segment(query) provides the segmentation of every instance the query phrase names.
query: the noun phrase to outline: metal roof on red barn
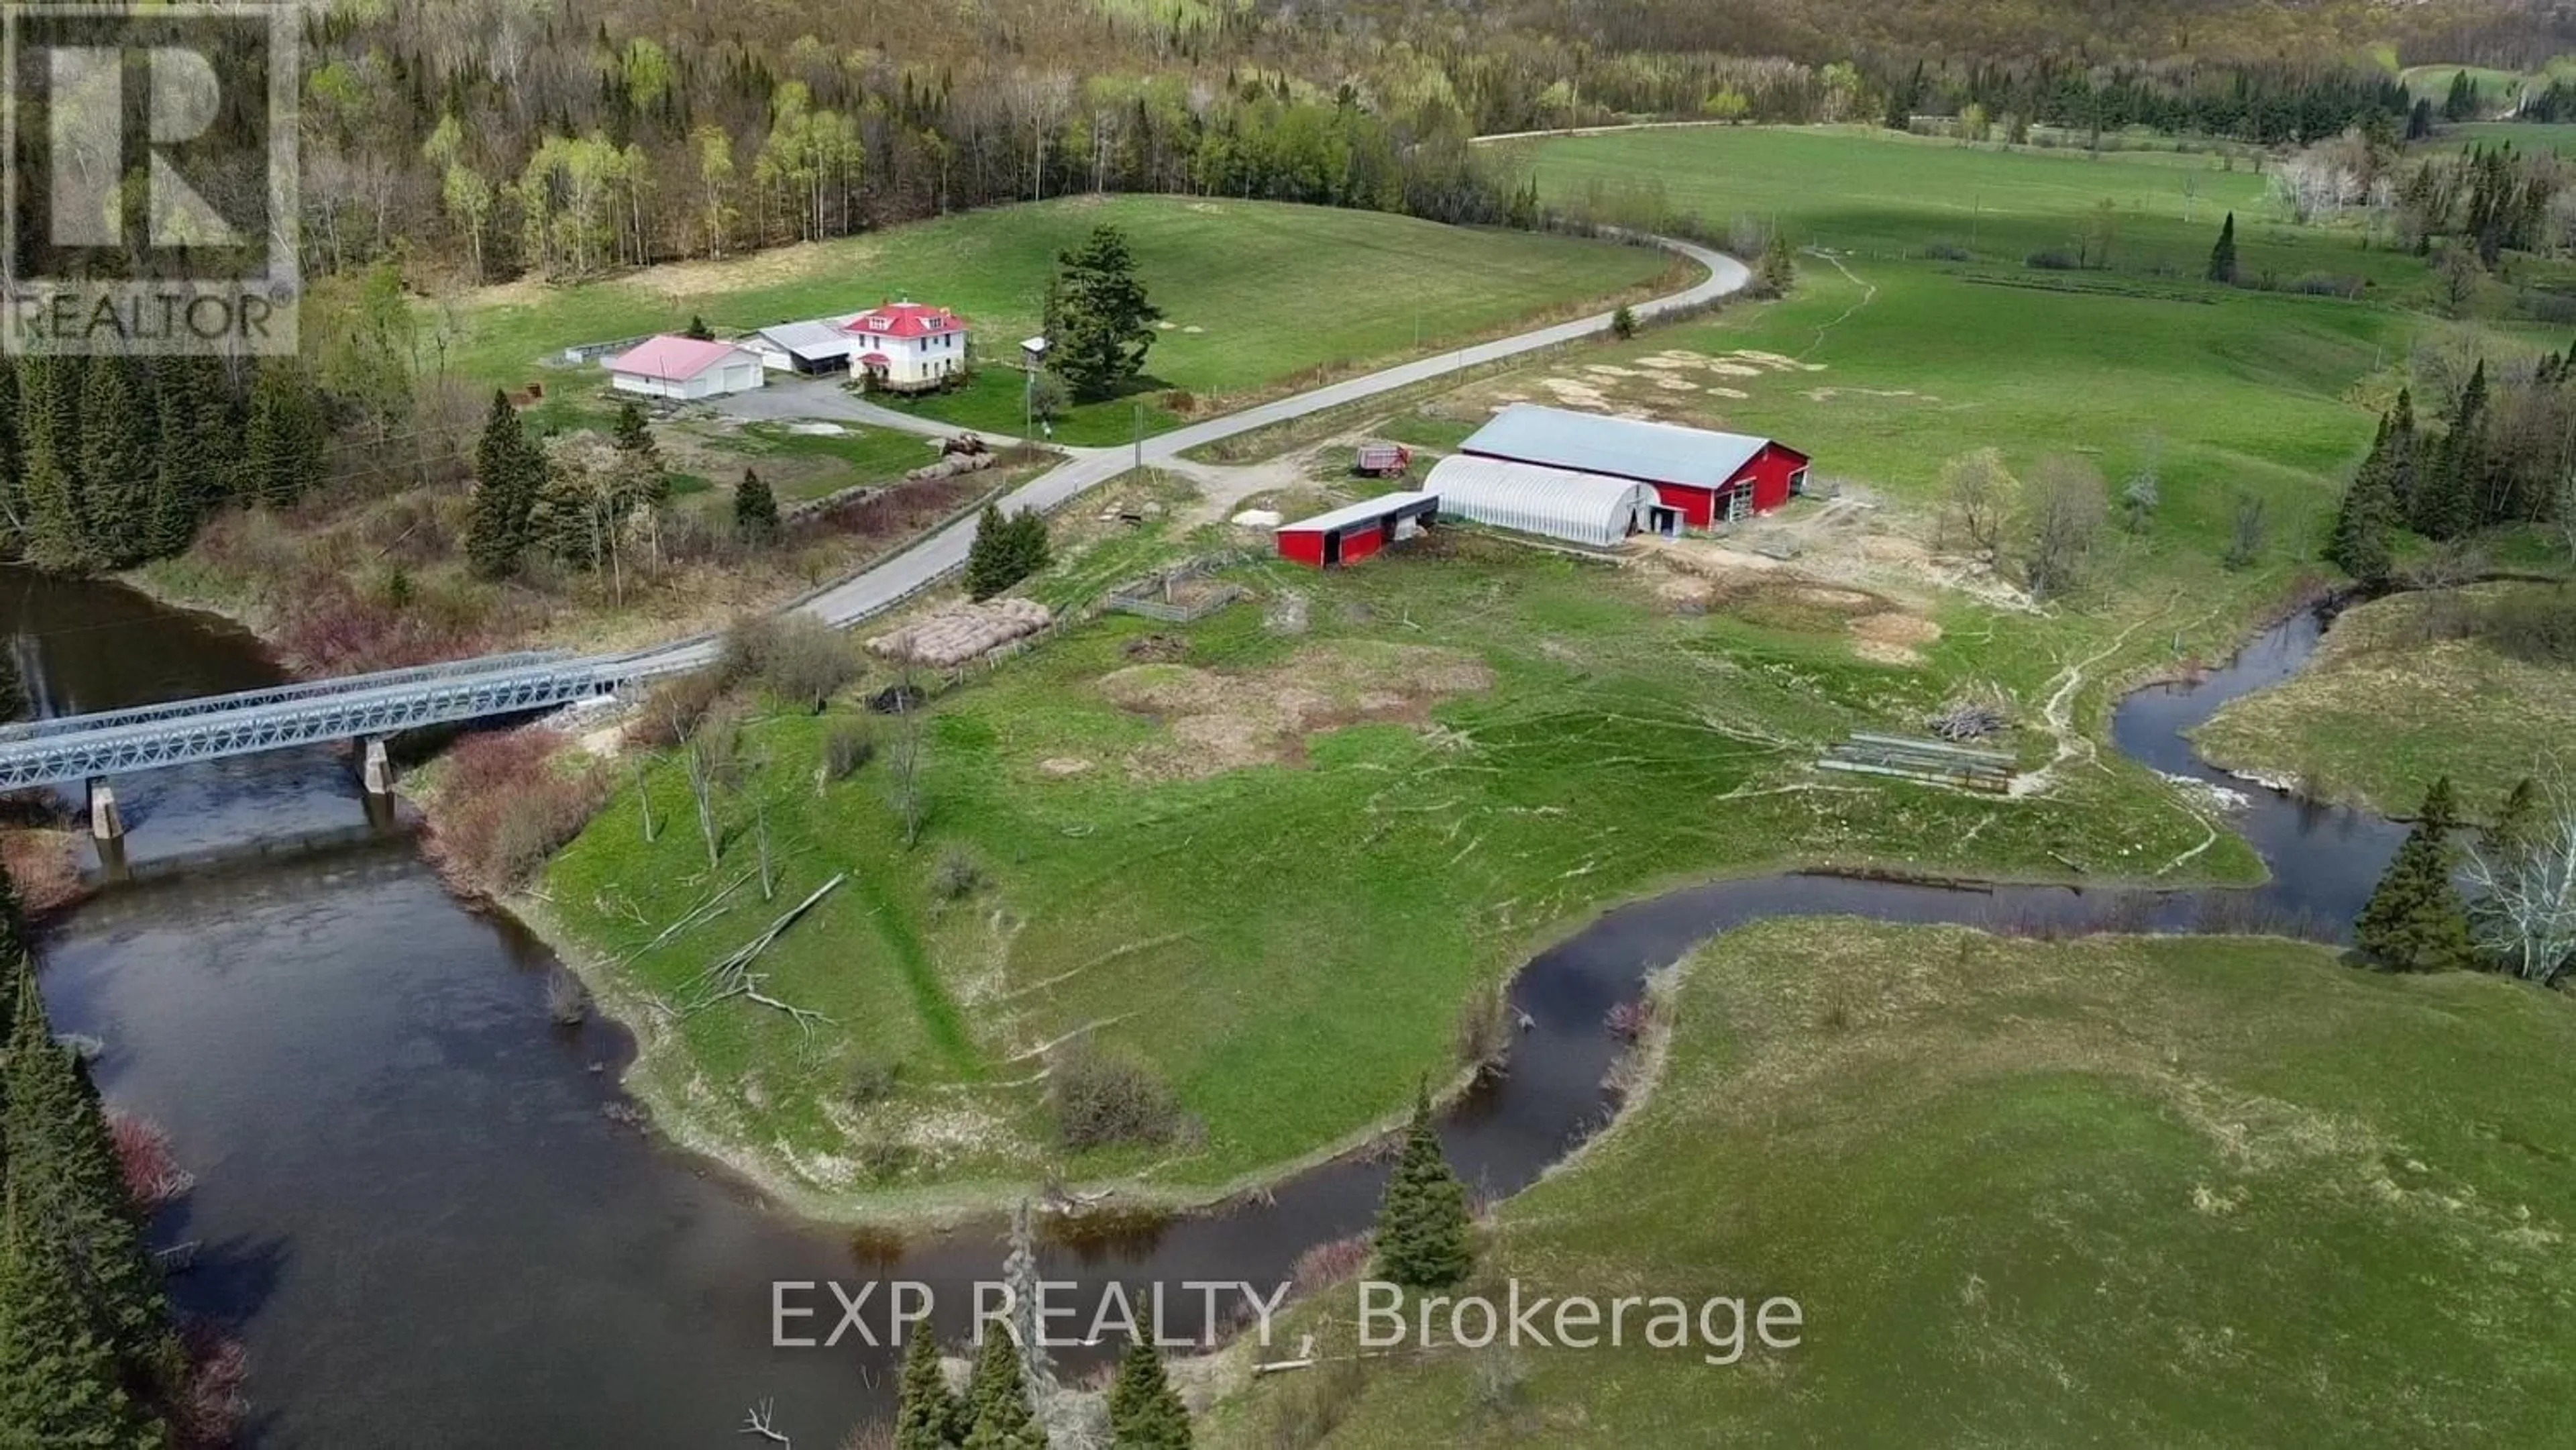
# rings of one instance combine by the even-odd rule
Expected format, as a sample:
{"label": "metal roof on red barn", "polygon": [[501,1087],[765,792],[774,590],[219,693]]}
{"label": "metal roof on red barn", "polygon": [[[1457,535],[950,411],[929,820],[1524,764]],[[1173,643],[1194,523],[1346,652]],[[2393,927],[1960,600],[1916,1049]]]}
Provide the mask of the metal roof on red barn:
{"label": "metal roof on red barn", "polygon": [[1595,474],[1711,490],[1722,489],[1775,440],[1644,420],[1610,417],[1520,403],[1506,409],[1461,445],[1464,453]]}

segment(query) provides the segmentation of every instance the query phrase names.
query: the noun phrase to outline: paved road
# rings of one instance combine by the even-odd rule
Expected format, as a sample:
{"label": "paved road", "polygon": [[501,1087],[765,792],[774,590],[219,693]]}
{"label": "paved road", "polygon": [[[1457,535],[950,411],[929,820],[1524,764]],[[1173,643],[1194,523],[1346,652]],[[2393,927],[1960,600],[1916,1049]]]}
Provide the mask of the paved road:
{"label": "paved road", "polygon": [[[1149,466],[1186,450],[1363,400],[1460,370],[1579,340],[1607,331],[1612,313],[1604,313],[1392,367],[1145,439],[1142,455]],[[835,625],[846,625],[882,612],[963,567],[974,530],[973,520],[964,520],[802,603],[799,609]],[[1076,450],[1066,463],[1028,482],[1002,501],[1004,509],[1050,512],[1129,469],[1132,449]],[[1632,307],[1640,321],[1694,307],[1740,292],[1753,278],[1737,260],[1696,244],[1658,238],[1657,244],[1708,267],[1709,276],[1688,289]],[[863,408],[870,405],[831,389],[838,401]],[[789,397],[805,396],[803,389],[791,389]]]}
{"label": "paved road", "polygon": [[[708,400],[713,409],[741,420],[787,422],[817,420],[847,422],[936,438],[951,437],[968,430],[950,422],[923,417],[879,405],[848,391],[836,379],[774,375],[764,387]],[[1008,447],[1018,439],[998,433],[979,432],[989,442]]]}

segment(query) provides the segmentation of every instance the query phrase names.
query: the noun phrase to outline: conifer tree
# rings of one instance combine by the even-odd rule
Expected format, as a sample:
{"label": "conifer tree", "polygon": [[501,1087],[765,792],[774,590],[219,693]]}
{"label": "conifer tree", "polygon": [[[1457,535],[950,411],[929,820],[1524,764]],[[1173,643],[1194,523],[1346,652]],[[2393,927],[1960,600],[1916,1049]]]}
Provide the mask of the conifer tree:
{"label": "conifer tree", "polygon": [[[13,723],[27,718],[32,707],[15,649],[0,643],[0,724]],[[5,879],[5,871],[0,869],[0,879]]]}
{"label": "conifer tree", "polygon": [[748,542],[767,542],[776,538],[781,526],[780,516],[773,492],[755,470],[747,468],[735,489],[733,499],[733,517],[737,533]]}
{"label": "conifer tree", "polygon": [[1033,509],[1024,509],[1011,516],[1008,554],[1013,584],[1033,576],[1046,568],[1051,558],[1050,536],[1044,517]]}
{"label": "conifer tree", "polygon": [[2343,494],[2327,549],[2327,558],[2363,585],[2375,587],[2385,583],[2394,567],[2391,534],[2398,507],[2392,480],[2391,448],[2392,420],[2383,415],[2373,447]]}
{"label": "conifer tree", "polygon": [[1007,589],[1019,577],[1012,573],[1014,544],[1012,530],[997,505],[987,504],[979,516],[977,528],[971,544],[964,579],[970,598],[979,601],[991,598]]}
{"label": "conifer tree", "polygon": [[21,529],[25,515],[22,475],[23,459],[19,433],[18,364],[15,359],[0,360],[0,530],[13,534]]}
{"label": "conifer tree", "polygon": [[1404,1147],[1385,1189],[1376,1223],[1375,1242],[1378,1274],[1386,1281],[1408,1289],[1427,1290],[1452,1288],[1466,1280],[1473,1262],[1464,1189],[1445,1159],[1433,1121],[1427,1086],[1420,1090]]}
{"label": "conifer tree", "polygon": [[290,360],[269,359],[255,370],[242,450],[242,487],[273,507],[290,507],[321,481],[328,439],[313,384],[300,365]]}
{"label": "conifer tree", "polygon": [[75,360],[42,355],[25,358],[21,380],[20,439],[27,558],[39,568],[72,573],[96,566],[83,505],[80,477],[79,414],[80,374]]}
{"label": "conifer tree", "polygon": [[89,357],[82,386],[80,473],[85,482],[84,506],[89,555],[112,568],[136,563],[148,553],[154,471],[149,463],[152,415],[138,404],[127,359],[115,356]]}
{"label": "conifer tree", "polygon": [[1190,1450],[1193,1440],[1187,1409],[1169,1381],[1160,1352],[1149,1331],[1139,1330],[1123,1353],[1116,1376],[1108,1393],[1108,1416],[1115,1450]]}
{"label": "conifer tree", "polygon": [[630,397],[623,401],[615,421],[613,437],[617,446],[627,451],[658,456],[658,448],[640,404]]}
{"label": "conifer tree", "polygon": [[2225,216],[2220,234],[2211,251],[2207,269],[2207,280],[2214,283],[2231,286],[2235,285],[2239,276],[2234,217],[2231,210]]}
{"label": "conifer tree", "polygon": [[1774,295],[1783,294],[1794,284],[1796,269],[1794,251],[1785,232],[1775,228],[1766,244],[1759,263],[1760,278],[1765,289]]}
{"label": "conifer tree", "polygon": [[999,1323],[987,1323],[968,1395],[973,1421],[963,1444],[966,1450],[1046,1450],[1047,1438],[1036,1422],[1020,1372],[1020,1355],[1009,1330]]}
{"label": "conifer tree", "polygon": [[2523,847],[2540,823],[2540,804],[2537,782],[2528,775],[2519,780],[2508,792],[2493,823],[2484,834],[2491,848],[2509,852]]}
{"label": "conifer tree", "polygon": [[514,571],[528,542],[527,532],[542,472],[542,462],[525,434],[524,425],[505,392],[497,390],[476,455],[476,489],[468,522],[467,555],[474,572],[486,578],[501,578]]}
{"label": "conifer tree", "polygon": [[116,1352],[93,1328],[77,1283],[75,1250],[24,1204],[19,1185],[13,1182],[0,1201],[0,1445],[58,1450],[134,1450],[166,1444],[167,1434],[132,1403],[122,1387]]}
{"label": "conifer tree", "polygon": [[2454,407],[2448,431],[2435,451],[2435,461],[2417,490],[2417,507],[2410,521],[2418,532],[2440,541],[2461,537],[2481,524],[2480,502],[2485,486],[2488,388],[2485,366],[2481,358]]}
{"label": "conifer tree", "polygon": [[184,551],[194,538],[206,501],[207,456],[194,375],[184,368],[173,368],[163,377],[156,394],[157,430],[149,534],[149,553],[154,557],[167,557]]}
{"label": "conifer tree", "polygon": [[1123,231],[1102,224],[1078,247],[1059,254],[1056,279],[1048,294],[1044,331],[1051,344],[1050,366],[1062,376],[1077,399],[1094,400],[1113,396],[1139,376],[1156,334],[1153,325],[1162,315],[1148,300]]}
{"label": "conifer tree", "polygon": [[949,1389],[943,1373],[936,1341],[926,1322],[914,1325],[902,1365],[898,1410],[894,1431],[894,1450],[955,1450],[972,1430],[973,1418],[968,1406]]}
{"label": "conifer tree", "polygon": [[31,967],[18,969],[5,1072],[5,1105],[0,1105],[0,1142],[7,1146],[9,1188],[36,1226],[62,1239],[74,1268],[73,1290],[89,1312],[91,1326],[119,1358],[134,1383],[173,1384],[181,1366],[166,1295],[145,1243],[142,1224],[125,1186],[101,1104],[83,1063],[56,1040]]}
{"label": "conifer tree", "polygon": [[2456,808],[2449,781],[2444,776],[2428,792],[2416,821],[2356,922],[2355,939],[2361,950],[2380,965],[2394,971],[2437,971],[2462,969],[2475,964],[2466,906],[2454,878],[2454,853],[2449,837],[2456,823]]}
{"label": "conifer tree", "polygon": [[2425,447],[2415,419],[2410,388],[2401,388],[2392,414],[2388,446],[2385,461],[2390,488],[2397,501],[2396,522],[2411,520],[2421,491]]}

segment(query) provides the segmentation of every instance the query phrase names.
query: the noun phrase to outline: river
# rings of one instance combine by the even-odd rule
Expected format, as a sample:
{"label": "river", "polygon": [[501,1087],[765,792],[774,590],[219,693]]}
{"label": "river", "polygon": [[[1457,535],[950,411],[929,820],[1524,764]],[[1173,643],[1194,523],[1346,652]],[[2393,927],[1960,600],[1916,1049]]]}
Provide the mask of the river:
{"label": "river", "polygon": [[[911,1245],[897,1262],[846,1235],[779,1216],[729,1177],[633,1128],[617,1080],[632,1043],[609,1023],[560,1030],[544,1009],[549,952],[508,919],[468,910],[444,892],[401,821],[373,823],[346,756],[318,748],[120,779],[132,876],[50,926],[42,981],[59,1028],[104,1041],[99,1080],[111,1100],[163,1123],[200,1186],[156,1226],[161,1241],[201,1243],[197,1267],[172,1283],[183,1310],[230,1322],[252,1354],[253,1446],[699,1446],[732,1443],[749,1405],[774,1400],[777,1430],[819,1448],[891,1405],[891,1351],[770,1348],[773,1280],[920,1279],[935,1287],[948,1331],[962,1330],[973,1279],[996,1277],[1002,1249],[991,1229]],[[1443,1137],[1466,1181],[1498,1194],[1522,1188],[1602,1118],[1600,1083],[1614,1049],[1602,1016],[1655,969],[1726,927],[1767,916],[1845,912],[1908,921],[2122,920],[2183,929],[2205,918],[2202,897],[2036,888],[1970,891],[1792,875],[1702,885],[1608,912],[1528,965],[1512,995],[1531,1018],[1510,1066],[1451,1113]],[[66,714],[258,686],[281,678],[252,637],[220,621],[165,609],[125,589],[0,570],[0,607],[41,710]],[[1383,1169],[1344,1162],[1300,1176],[1263,1205],[1043,1250],[1046,1277],[1086,1282],[1280,1281],[1302,1249],[1366,1227]],[[2236,822],[2273,865],[2273,883],[2230,899],[2348,922],[2398,840],[2385,821],[2258,796]],[[2260,636],[2233,665],[2198,682],[2141,691],[2117,712],[2114,740],[2150,766],[2214,780],[2177,733],[2299,667],[2323,628],[2304,614]],[[330,843],[298,855],[222,857],[256,842]],[[1196,1327],[1185,1299],[1170,1320]]]}

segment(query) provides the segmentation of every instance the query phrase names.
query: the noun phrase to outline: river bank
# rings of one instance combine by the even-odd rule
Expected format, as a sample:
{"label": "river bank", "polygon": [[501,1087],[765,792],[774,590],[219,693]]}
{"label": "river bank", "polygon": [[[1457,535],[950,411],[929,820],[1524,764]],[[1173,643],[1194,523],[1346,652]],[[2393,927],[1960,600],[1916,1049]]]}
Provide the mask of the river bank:
{"label": "river bank", "polygon": [[[747,1398],[776,1395],[781,1431],[825,1443],[891,1406],[892,1356],[771,1348],[768,1285],[778,1280],[914,1277],[939,1287],[943,1333],[962,1331],[971,1282],[994,1273],[1000,1237],[978,1225],[902,1236],[831,1231],[783,1217],[730,1175],[629,1126],[635,1110],[618,1085],[637,1049],[604,1017],[568,1030],[548,1022],[545,982],[560,960],[505,913],[464,911],[406,841],[111,891],[61,922],[48,945],[47,992],[66,1028],[102,1036],[106,1091],[167,1124],[203,1186],[168,1234],[206,1240],[201,1270],[182,1282],[191,1304],[246,1323],[269,1446],[364,1444],[399,1423],[448,1443],[697,1443],[732,1432]],[[1704,883],[1556,926],[1512,980],[1510,1010],[1528,1015],[1506,1075],[1484,1079],[1442,1117],[1443,1143],[1464,1177],[1508,1197],[1597,1128],[1615,1045],[1600,1023],[1644,978],[1730,924],[1767,917],[1849,914],[1994,925],[2120,919],[2144,928],[2185,929],[2201,918],[2199,894],[2163,891],[2138,899],[2055,886],[1972,891],[1789,875]],[[1048,1277],[1097,1284],[1222,1276],[1284,1279],[1305,1249],[1367,1228],[1384,1166],[1358,1154],[1323,1164],[1215,1215],[1050,1217],[1040,1258]],[[362,814],[346,762],[318,749],[137,777],[135,845],[146,861],[276,829],[318,829]],[[2274,847],[2275,881],[2250,896],[2272,904],[2365,893],[2395,832],[2259,800],[2239,825]],[[211,635],[173,615],[152,627],[201,631],[77,657],[144,667],[115,688],[78,691],[84,709],[248,687],[274,676],[231,630]],[[2131,698],[2114,721],[2114,737],[2160,747],[2215,700],[2287,674],[2314,639],[2303,620],[2257,640],[2230,671]],[[79,611],[94,620],[124,607],[102,595]],[[445,1346],[434,1367],[414,1352],[424,1334]],[[591,1382],[615,1394],[566,1395]]]}

